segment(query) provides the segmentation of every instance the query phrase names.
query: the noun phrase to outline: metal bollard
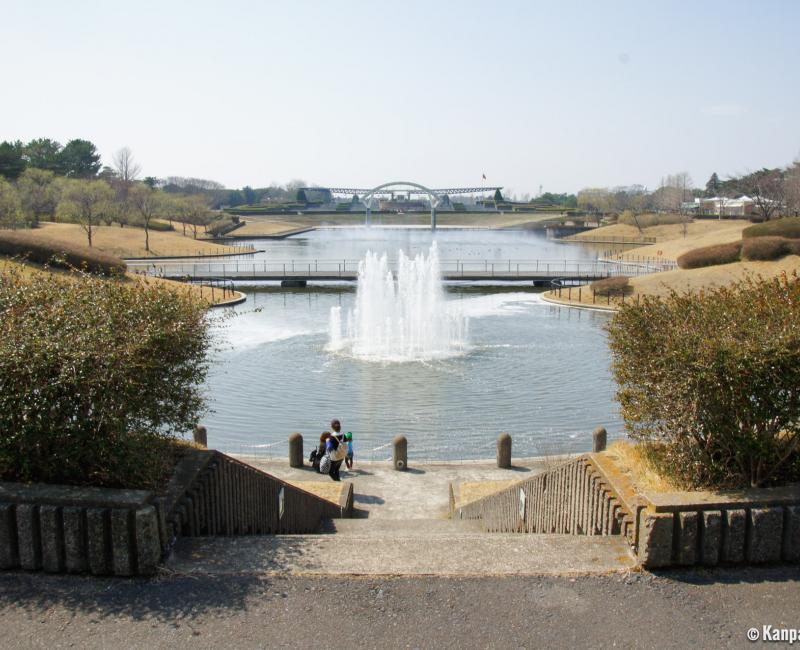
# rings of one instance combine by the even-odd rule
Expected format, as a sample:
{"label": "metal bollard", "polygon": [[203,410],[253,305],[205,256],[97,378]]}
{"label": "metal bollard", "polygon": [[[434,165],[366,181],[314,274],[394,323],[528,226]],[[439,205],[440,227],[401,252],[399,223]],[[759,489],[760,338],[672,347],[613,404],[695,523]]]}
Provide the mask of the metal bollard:
{"label": "metal bollard", "polygon": [[396,471],[405,471],[407,468],[407,441],[406,437],[402,435],[399,435],[394,438],[392,445],[393,450],[392,455],[393,466]]}
{"label": "metal bollard", "polygon": [[599,427],[594,430],[592,435],[593,439],[593,447],[592,451],[596,453],[606,450],[607,440],[607,430],[603,427]]}
{"label": "metal bollard", "polygon": [[498,468],[511,468],[512,443],[512,439],[510,435],[504,432],[499,435],[497,439],[497,450],[496,454],[497,464]]}
{"label": "metal bollard", "polygon": [[207,430],[205,426],[199,424],[194,427],[194,442],[202,447],[207,448]]}
{"label": "metal bollard", "polygon": [[300,433],[294,432],[289,437],[289,461],[290,467],[296,468],[300,468],[304,466],[303,445],[303,438]]}

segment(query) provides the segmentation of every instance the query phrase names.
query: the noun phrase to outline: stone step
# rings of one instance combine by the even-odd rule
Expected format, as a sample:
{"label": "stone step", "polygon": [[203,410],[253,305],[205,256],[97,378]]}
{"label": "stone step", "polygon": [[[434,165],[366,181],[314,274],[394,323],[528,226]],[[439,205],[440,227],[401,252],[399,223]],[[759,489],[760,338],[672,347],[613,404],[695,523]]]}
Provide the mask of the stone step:
{"label": "stone step", "polygon": [[330,519],[323,521],[320,532],[325,534],[373,536],[395,535],[404,536],[412,535],[423,537],[435,535],[449,535],[467,532],[482,533],[483,529],[480,520],[423,519],[352,518],[354,519]]}
{"label": "stone step", "polygon": [[421,535],[417,532],[387,531],[383,534],[339,534],[194,538],[180,538],[166,565],[167,570],[183,574],[245,575],[356,575],[375,576],[398,575],[541,575],[613,572],[631,570],[636,564],[626,540],[620,536],[589,536],[522,534],[491,534],[476,532],[454,532],[447,534]]}

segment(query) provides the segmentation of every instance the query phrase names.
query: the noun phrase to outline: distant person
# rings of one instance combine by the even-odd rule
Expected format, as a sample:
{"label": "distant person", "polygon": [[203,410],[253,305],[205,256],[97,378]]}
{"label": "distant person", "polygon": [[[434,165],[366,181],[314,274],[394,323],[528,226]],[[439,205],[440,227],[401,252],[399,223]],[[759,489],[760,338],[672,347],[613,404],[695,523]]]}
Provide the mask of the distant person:
{"label": "distant person", "polygon": [[346,445],[346,452],[345,463],[348,470],[352,470],[353,468],[354,453],[353,444],[353,436],[352,432],[347,432],[344,437]]}

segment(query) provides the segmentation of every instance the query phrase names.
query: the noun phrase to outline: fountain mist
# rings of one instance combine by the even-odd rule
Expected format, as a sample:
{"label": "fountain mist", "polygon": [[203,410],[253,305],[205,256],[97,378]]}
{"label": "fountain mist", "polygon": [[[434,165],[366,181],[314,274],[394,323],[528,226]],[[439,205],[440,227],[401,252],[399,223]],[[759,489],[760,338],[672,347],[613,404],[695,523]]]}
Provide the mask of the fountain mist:
{"label": "fountain mist", "polygon": [[411,260],[400,250],[396,283],[385,255],[368,252],[359,265],[356,307],[347,313],[347,324],[343,327],[341,307],[333,307],[330,313],[328,350],[348,354],[356,358],[373,361],[405,361],[438,359],[463,354],[467,348],[468,322],[466,318],[450,306],[445,298],[441,277],[438,250],[434,241],[427,256],[419,254]]}

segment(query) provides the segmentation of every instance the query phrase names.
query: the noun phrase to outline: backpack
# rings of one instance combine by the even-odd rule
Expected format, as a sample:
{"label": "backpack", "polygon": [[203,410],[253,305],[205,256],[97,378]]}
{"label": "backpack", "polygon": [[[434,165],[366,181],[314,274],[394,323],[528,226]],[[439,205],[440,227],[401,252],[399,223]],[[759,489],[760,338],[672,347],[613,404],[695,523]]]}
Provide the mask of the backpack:
{"label": "backpack", "polygon": [[330,471],[331,463],[331,459],[329,455],[325,454],[320,461],[319,468],[319,472],[322,474],[328,474]]}

